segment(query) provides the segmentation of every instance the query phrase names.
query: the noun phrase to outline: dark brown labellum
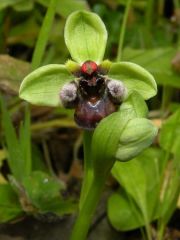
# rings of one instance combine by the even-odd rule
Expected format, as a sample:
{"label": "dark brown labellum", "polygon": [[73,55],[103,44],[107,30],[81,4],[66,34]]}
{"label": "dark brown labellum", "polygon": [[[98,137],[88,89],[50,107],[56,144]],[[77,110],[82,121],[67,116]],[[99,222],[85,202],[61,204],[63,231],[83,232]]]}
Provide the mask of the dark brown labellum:
{"label": "dark brown labellum", "polygon": [[76,107],[74,117],[76,122],[79,126],[84,128],[87,129],[94,129],[101,120],[108,115],[116,111],[118,106],[112,103],[108,97],[106,96],[108,95],[104,95],[102,98],[98,99],[94,97],[95,98],[92,97],[87,100],[88,99],[81,99]]}

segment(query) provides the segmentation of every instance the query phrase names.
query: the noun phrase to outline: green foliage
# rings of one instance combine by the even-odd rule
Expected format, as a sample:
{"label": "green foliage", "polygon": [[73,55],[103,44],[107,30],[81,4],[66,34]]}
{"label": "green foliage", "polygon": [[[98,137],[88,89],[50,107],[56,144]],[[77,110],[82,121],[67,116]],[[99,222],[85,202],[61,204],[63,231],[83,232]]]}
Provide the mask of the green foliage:
{"label": "green foliage", "polygon": [[[114,166],[112,170],[113,175],[121,185],[124,188],[117,191],[119,192],[113,194],[110,198],[108,204],[108,215],[111,222],[116,229],[123,231],[131,230],[143,226],[158,217],[158,209],[161,205],[160,198],[159,198],[162,174],[164,173],[162,167],[164,160],[164,154],[161,150],[154,148],[150,148],[146,150],[136,158],[131,161],[125,163],[117,162]],[[123,218],[128,219],[124,222]]]}
{"label": "green foliage", "polygon": [[64,189],[64,188],[63,184],[55,179],[54,179],[47,174],[40,171],[34,171],[30,176],[26,177],[23,181],[23,185],[24,187],[29,200],[32,203],[33,207],[37,208],[40,213],[52,212],[59,215],[68,214],[74,212],[76,206],[72,201],[68,200],[64,201],[60,195],[60,191]]}
{"label": "green foliage", "polygon": [[2,0],[0,3],[0,10],[1,10],[7,7],[15,5],[23,1],[21,0]]}
{"label": "green foliage", "polygon": [[8,184],[0,184],[0,222],[6,222],[11,220],[17,217],[18,215],[19,217],[22,216],[24,214],[22,209],[18,198],[16,194],[13,190],[11,186]]}
{"label": "green foliage", "polygon": [[180,109],[178,109],[175,113],[168,118],[163,125],[160,136],[160,144],[163,149],[170,153],[172,153],[176,155],[176,156],[180,156],[180,150],[179,152],[180,146]]}
{"label": "green foliage", "polygon": [[[2,10],[8,7],[13,7],[14,10],[20,12],[27,11],[31,11],[33,8],[36,2],[46,7],[46,8],[49,6],[50,2],[50,0],[27,0],[29,1],[23,0],[1,0],[0,5],[0,10]],[[66,17],[72,12],[78,10],[83,10],[88,8],[86,1],[82,0],[75,1],[71,0],[69,0],[65,1],[57,2],[57,6],[56,11],[60,16]]]}
{"label": "green foliage", "polygon": [[[79,10],[86,10],[88,7],[87,2],[83,0],[73,1],[75,0],[68,0],[64,1],[58,1],[56,7],[56,11],[60,16],[67,17],[74,11]],[[49,5],[49,0],[38,0],[36,1],[46,7],[50,6]]]}
{"label": "green foliage", "polygon": [[[7,146],[8,150],[8,161],[11,171],[17,180],[22,181],[22,179],[26,176],[28,176],[31,171],[31,160],[30,151],[31,153],[30,144],[30,119],[28,111],[26,111],[26,120],[23,127],[23,125],[21,125],[20,132],[20,138],[18,139],[14,128],[11,122],[11,120],[8,112],[5,106],[5,102],[1,99],[2,119],[2,123],[4,131]],[[22,168],[23,170],[23,175],[22,172]]]}
{"label": "green foliage", "polygon": [[[163,235],[163,230],[170,219],[175,209],[180,192],[180,175],[179,152],[178,143],[179,145],[179,108],[173,115],[168,118],[163,125],[160,134],[160,144],[163,150],[156,148],[150,148],[146,150],[132,161],[126,163],[116,162],[112,170],[113,175],[123,188],[119,190],[110,197],[108,204],[108,215],[111,222],[114,227],[119,230],[124,231],[135,229],[146,225],[150,225],[151,222],[155,220],[158,222],[158,235],[161,239]],[[171,157],[172,161],[168,161],[171,153]]]}
{"label": "green foliage", "polygon": [[6,89],[7,92],[13,93],[18,92],[20,84],[22,80],[30,71],[30,64],[28,64],[28,63],[14,58],[7,55],[0,55],[0,69],[1,67],[0,76],[0,86],[5,89]]}
{"label": "green foliage", "polygon": [[106,29],[103,23],[99,17],[95,14],[88,12],[90,13],[83,11],[77,11],[79,12],[72,13],[68,18],[66,22],[65,29],[65,36],[64,34],[66,44],[68,48],[72,58],[78,62],[78,63],[82,63],[88,60],[91,60],[96,62],[99,63],[101,62],[103,58],[106,45],[107,38],[107,34]]}
{"label": "green foliage", "polygon": [[158,84],[163,85],[165,85],[179,88],[180,86],[179,75],[174,71],[173,70],[171,64],[172,60],[175,55],[176,51],[177,50],[169,47],[167,48],[147,49],[136,49],[126,48],[123,53],[123,60],[126,61],[130,61],[135,63],[138,64],[143,67],[151,73],[152,73]]}
{"label": "green foliage", "polygon": [[[179,61],[177,57],[176,73],[173,68],[173,60],[179,46],[179,23],[163,17],[163,1],[157,1],[154,9],[151,5],[154,1],[133,0],[128,16],[127,28],[124,43],[123,62],[108,64],[107,79],[114,79],[122,81],[127,89],[127,95],[117,112],[102,120],[96,129],[91,140],[87,141],[86,155],[91,152],[85,159],[85,163],[89,168],[87,189],[82,190],[84,198],[80,208],[79,234],[81,234],[90,222],[102,189],[102,184],[114,163],[112,174],[120,185],[120,189],[111,195],[108,202],[108,215],[113,227],[121,231],[126,231],[145,226],[148,240],[152,239],[150,228],[151,221],[157,223],[157,240],[163,240],[163,232],[175,209],[180,190],[180,171],[179,160],[180,154],[179,121],[180,117],[179,106]],[[37,54],[34,54],[33,69],[41,65],[51,64],[36,70],[26,77],[21,86],[20,94],[22,98],[34,104],[51,106],[56,107],[61,105],[59,97],[60,90],[64,84],[74,80],[79,81],[70,73],[75,73],[81,63],[87,60],[93,60],[102,66],[105,47],[106,51],[105,56],[109,59],[115,59],[117,55],[120,28],[124,17],[124,11],[127,1],[123,0],[96,2],[91,2],[91,9],[103,18],[103,23],[99,17],[93,13],[81,10],[90,10],[86,1],[66,0],[68,1],[58,1],[53,10],[57,17],[52,16],[51,21],[47,21],[42,28],[44,34],[40,38]],[[17,138],[6,109],[3,104],[3,129],[7,147],[6,152],[2,149],[2,160],[7,156],[12,175],[8,177],[9,184],[0,185],[0,222],[6,222],[24,214],[41,214],[52,212],[60,216],[67,213],[72,213],[76,208],[74,203],[71,199],[65,200],[61,197],[62,184],[56,179],[49,176],[49,172],[42,161],[42,157],[34,143],[31,151],[29,120],[27,111],[25,123],[21,125]],[[10,54],[19,58],[29,60],[44,18],[44,14],[52,1],[46,0],[0,0],[0,32],[2,37],[0,41],[0,50],[6,53],[6,49],[10,49]],[[22,80],[30,71],[30,64],[5,56],[0,56],[0,88],[12,93],[16,93]],[[155,118],[158,125],[163,120],[161,115],[169,117],[164,122],[155,143],[155,147],[145,150],[151,143],[157,133],[157,129],[150,120],[145,119],[148,115],[148,109],[144,100],[148,99],[156,94],[157,88],[154,79],[155,78],[160,88],[157,98],[149,101],[148,105],[152,111],[148,116]],[[66,61],[69,55],[64,43],[63,32],[66,19],[70,13],[65,29],[65,41],[72,57],[77,63],[69,61],[64,66],[58,64]],[[66,110],[56,109],[50,117],[67,115]],[[109,35],[108,45],[106,47],[107,34],[104,23],[108,29]],[[12,107],[20,109],[21,103]],[[163,92],[161,100],[161,86],[163,86]],[[161,101],[163,106],[159,112]],[[153,15],[153,8],[157,14]],[[175,102],[171,102],[172,95]],[[0,165],[4,164],[0,158]],[[173,9],[175,15],[177,9]],[[133,161],[125,162],[133,158]],[[7,202],[7,207],[3,204]],[[156,225],[152,225],[154,230]]]}
{"label": "green foliage", "polygon": [[168,162],[167,168],[168,170],[168,174],[167,179],[168,180],[164,179],[164,185],[162,201],[164,203],[161,205],[160,212],[160,224],[164,226],[165,226],[170,219],[173,213],[176,208],[176,203],[177,203],[180,192],[180,163],[179,158],[180,154],[179,149],[179,119],[180,109],[178,109],[174,114],[167,119],[163,125],[160,135],[160,144],[163,149],[165,149],[166,153],[166,162],[171,155],[172,153],[172,160]]}
{"label": "green foliage", "polygon": [[0,222],[5,222],[18,217],[25,213],[30,214],[42,214],[52,212],[60,216],[74,212],[76,208],[76,203],[71,199],[64,200],[61,195],[61,190],[65,190],[64,185],[59,181],[49,176],[48,171],[42,162],[41,155],[37,153],[37,149],[34,146],[32,152],[31,148],[30,125],[30,116],[29,109],[26,107],[25,120],[20,126],[18,138],[17,136],[4,102],[1,97],[2,120],[2,124],[4,132],[5,140],[7,147],[6,152],[7,150],[8,163],[12,175],[8,176],[9,184],[0,184]]}

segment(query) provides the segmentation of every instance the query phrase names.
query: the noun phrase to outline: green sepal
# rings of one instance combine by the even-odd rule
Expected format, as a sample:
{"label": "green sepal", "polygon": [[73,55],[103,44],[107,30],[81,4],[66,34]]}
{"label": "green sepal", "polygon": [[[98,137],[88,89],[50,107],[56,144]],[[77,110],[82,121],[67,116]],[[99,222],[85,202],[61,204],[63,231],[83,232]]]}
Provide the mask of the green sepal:
{"label": "green sepal", "polygon": [[129,62],[117,62],[119,63],[114,63],[112,64],[109,72],[108,75],[110,79],[114,79],[122,81],[127,88],[129,93],[136,91],[146,100],[156,95],[157,91],[157,86],[155,81],[153,77],[148,71],[136,64]]}
{"label": "green sepal", "polygon": [[85,11],[76,11],[69,16],[66,22],[65,29],[64,38],[65,36],[65,42],[70,53],[72,58],[76,61],[81,64],[86,61],[89,60],[94,61],[99,64],[102,60],[104,55],[107,39],[107,32],[104,24],[100,18],[99,16],[94,13],[89,12]]}
{"label": "green sepal", "polygon": [[20,98],[21,98],[33,104],[37,105],[54,106],[52,107],[60,106],[61,104],[59,96],[60,91],[64,84],[65,84],[73,80],[73,77],[64,65],[52,64],[45,66],[39,68],[32,72],[27,76],[24,79],[20,87],[20,91],[19,92]]}

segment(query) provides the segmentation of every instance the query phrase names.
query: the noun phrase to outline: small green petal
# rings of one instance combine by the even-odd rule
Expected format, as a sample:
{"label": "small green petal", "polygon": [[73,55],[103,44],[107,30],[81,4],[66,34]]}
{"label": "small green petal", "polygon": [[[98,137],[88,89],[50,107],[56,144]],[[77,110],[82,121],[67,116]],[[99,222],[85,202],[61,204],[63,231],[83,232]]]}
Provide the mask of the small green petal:
{"label": "small green petal", "polygon": [[107,59],[107,60],[102,61],[100,65],[100,69],[101,67],[103,71],[104,69],[105,73],[108,72],[112,64],[112,62]]}
{"label": "small green petal", "polygon": [[65,27],[65,42],[73,59],[79,63],[81,64],[86,61],[89,60],[94,61],[99,64],[102,60],[104,55],[107,39],[107,32],[104,24],[98,15],[95,14],[90,12],[84,11],[77,11],[73,13],[68,17]]}
{"label": "small green petal", "polygon": [[37,105],[54,106],[52,107],[60,106],[61,104],[59,96],[60,91],[64,84],[73,80],[73,77],[68,71],[64,65],[53,64],[49,64],[51,65],[44,66],[37,69],[25,77],[20,87],[20,91],[19,92],[20,98],[21,98],[33,104]]}
{"label": "small green petal", "polygon": [[128,62],[120,62],[112,64],[108,76],[113,79],[120,80],[122,81],[127,88],[129,94],[135,90],[136,91],[146,100],[156,95],[157,91],[157,86],[155,81],[153,77],[148,71],[136,64]]}
{"label": "small green petal", "polygon": [[65,64],[65,65],[67,69],[67,70],[73,74],[74,74],[80,70],[80,65],[77,63],[71,60],[68,60]]}

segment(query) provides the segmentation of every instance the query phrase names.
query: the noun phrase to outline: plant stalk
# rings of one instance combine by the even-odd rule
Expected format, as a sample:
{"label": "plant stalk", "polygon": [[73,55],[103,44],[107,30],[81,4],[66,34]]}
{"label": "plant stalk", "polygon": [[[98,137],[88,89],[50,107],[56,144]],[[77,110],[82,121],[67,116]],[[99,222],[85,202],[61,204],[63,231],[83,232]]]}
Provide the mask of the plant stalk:
{"label": "plant stalk", "polygon": [[163,240],[164,233],[165,227],[165,223],[164,225],[161,221],[158,231],[157,236],[157,240]]}
{"label": "plant stalk", "polygon": [[151,33],[152,29],[152,25],[154,10],[153,12],[154,8],[154,0],[148,0],[147,3],[146,16],[146,20],[145,18],[146,22],[146,28],[149,33]]}
{"label": "plant stalk", "polygon": [[166,115],[169,107],[170,101],[171,103],[171,99],[173,92],[173,88],[168,86],[163,86],[162,101],[161,110],[162,114],[162,118],[164,118]]}
{"label": "plant stalk", "polygon": [[42,61],[43,56],[45,49],[46,46],[48,41],[49,35],[53,21],[55,14],[57,2],[57,0],[51,0],[47,11],[45,16],[43,22],[42,26],[40,30],[34,52],[33,53],[32,62],[31,66],[32,70],[34,70],[39,67]]}
{"label": "plant stalk", "polygon": [[128,0],[126,6],[125,12],[124,14],[123,21],[120,33],[118,48],[117,57],[117,61],[120,61],[122,57],[122,52],[124,40],[126,27],[127,23],[128,16],[130,8],[132,1],[133,0]]}
{"label": "plant stalk", "polygon": [[87,194],[92,183],[93,177],[93,171],[91,155],[91,145],[93,133],[93,131],[89,131],[85,130],[84,132],[83,139],[84,158],[84,176],[83,183],[81,191],[80,201],[79,204],[79,208],[81,209]]}
{"label": "plant stalk", "polygon": [[94,179],[87,195],[84,202],[85,202],[82,207],[80,211],[74,227],[72,233],[70,240],[83,240],[87,239],[87,236],[88,232],[93,216],[94,213],[100,197],[105,183],[104,179],[102,180],[94,178]]}

